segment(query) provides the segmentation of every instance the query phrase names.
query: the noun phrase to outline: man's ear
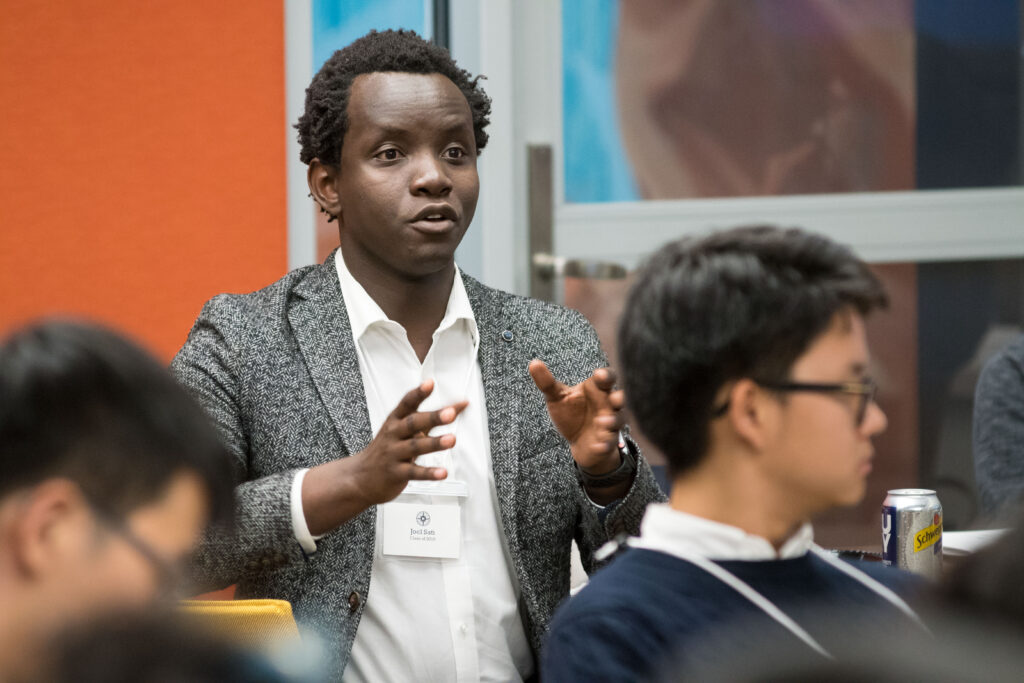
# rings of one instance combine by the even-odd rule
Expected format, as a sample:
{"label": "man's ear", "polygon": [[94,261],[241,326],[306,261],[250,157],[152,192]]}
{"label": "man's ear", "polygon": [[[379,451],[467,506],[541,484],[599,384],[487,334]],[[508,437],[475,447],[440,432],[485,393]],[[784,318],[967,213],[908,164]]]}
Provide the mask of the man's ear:
{"label": "man's ear", "polygon": [[738,439],[744,442],[755,452],[763,451],[769,441],[774,425],[773,404],[769,404],[766,394],[756,383],[749,379],[743,379],[736,382],[729,394],[729,406],[727,417]]}
{"label": "man's ear", "polygon": [[1,516],[3,539],[16,570],[25,578],[37,577],[54,568],[66,566],[69,554],[87,542],[90,529],[91,514],[78,486],[70,480],[57,478],[45,481],[31,489],[14,495],[5,505]]}
{"label": "man's ear", "polygon": [[310,191],[315,201],[330,215],[340,219],[341,208],[336,183],[341,171],[339,167],[321,162],[318,158],[314,158],[309,164],[307,171],[307,180]]}

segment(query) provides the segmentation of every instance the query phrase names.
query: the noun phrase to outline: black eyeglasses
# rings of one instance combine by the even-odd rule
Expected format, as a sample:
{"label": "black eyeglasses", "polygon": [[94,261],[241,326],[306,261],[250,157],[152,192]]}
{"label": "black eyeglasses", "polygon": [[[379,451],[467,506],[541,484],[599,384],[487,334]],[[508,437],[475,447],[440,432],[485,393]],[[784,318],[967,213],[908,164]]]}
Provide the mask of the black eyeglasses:
{"label": "black eyeglasses", "polygon": [[[869,378],[859,382],[825,383],[775,382],[767,382],[754,380],[758,385],[773,391],[788,392],[810,392],[830,394],[845,394],[854,395],[859,398],[855,411],[855,424],[859,427],[863,424],[868,404],[874,401],[877,391],[877,384]],[[729,400],[713,411],[713,417],[717,418],[725,414],[729,406]]]}
{"label": "black eyeglasses", "polygon": [[117,535],[136,551],[153,569],[159,588],[159,597],[167,599],[175,597],[182,584],[182,572],[180,568],[166,559],[148,543],[131,530],[125,520],[86,495],[87,500],[103,526]]}

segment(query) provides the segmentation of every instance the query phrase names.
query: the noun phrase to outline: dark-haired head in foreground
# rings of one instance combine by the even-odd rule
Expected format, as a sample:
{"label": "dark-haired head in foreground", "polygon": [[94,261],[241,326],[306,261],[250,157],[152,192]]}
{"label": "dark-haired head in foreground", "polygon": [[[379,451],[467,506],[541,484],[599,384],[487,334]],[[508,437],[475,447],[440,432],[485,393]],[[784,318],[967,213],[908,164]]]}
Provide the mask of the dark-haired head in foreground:
{"label": "dark-haired head in foreground", "polygon": [[211,521],[228,522],[233,510],[233,475],[228,457],[207,417],[159,362],[117,334],[92,325],[50,321],[16,332],[0,345],[0,595],[6,615],[0,626],[0,668],[7,669],[36,656],[32,648],[55,627],[113,607],[144,604],[177,587],[181,569],[201,531]]}
{"label": "dark-haired head in foreground", "polygon": [[[853,384],[866,381],[869,363],[862,319],[873,310],[887,305],[887,297],[877,278],[847,247],[808,232],[753,226],[678,240],[663,247],[641,269],[629,296],[619,333],[619,349],[628,401],[640,427],[666,455],[673,477],[690,474],[706,462],[710,451],[724,447],[759,450],[770,445],[766,438],[793,437],[793,443],[783,449],[791,460],[811,446],[806,469],[797,461],[791,472],[773,471],[777,475],[805,478],[787,483],[808,486],[809,495],[828,498],[826,506],[857,502],[863,493],[864,467],[870,459],[870,435],[885,428],[884,416],[868,395],[834,390],[797,390],[792,384]],[[848,435],[829,427],[831,420],[849,421],[851,414],[859,423]],[[820,490],[831,483],[840,488],[830,491]],[[757,431],[772,425],[772,434]],[[817,348],[821,359],[809,358]],[[821,431],[807,429],[819,422]],[[798,415],[807,406],[815,411]]]}
{"label": "dark-haired head in foreground", "polygon": [[874,402],[864,315],[887,302],[882,286],[850,250],[816,234],[765,227],[747,227],[672,242],[654,254],[638,273],[621,320],[619,350],[627,398],[639,426],[666,455],[673,478],[669,505],[649,504],[633,547],[592,578],[588,586],[561,608],[550,629],[541,674],[552,680],[644,680],[675,652],[683,661],[714,666],[777,640],[815,659],[834,651],[853,633],[821,628],[816,613],[865,609],[873,629],[889,634],[919,630],[919,618],[897,594],[913,590],[913,577],[876,563],[847,564],[814,545],[810,518],[829,508],[861,500],[873,454],[871,438],[886,427],[886,416]]}
{"label": "dark-haired head in foreground", "polygon": [[[779,643],[817,661],[868,632],[885,637],[922,630],[920,619],[899,596],[915,590],[913,576],[879,563],[845,562],[814,545],[810,519],[817,513],[861,500],[872,459],[871,437],[886,428],[886,416],[874,401],[863,316],[887,302],[881,284],[848,248],[802,230],[753,225],[681,240],[659,249],[639,270],[623,315],[618,343],[628,402],[639,426],[667,456],[673,478],[669,505],[647,505],[638,539],[629,540],[631,548],[595,575],[588,586],[559,609],[548,636],[541,675],[550,680],[646,680],[672,657],[689,666],[716,667]],[[820,622],[821,612],[856,615],[838,631]]]}
{"label": "dark-haired head in foreground", "polygon": [[309,683],[323,679],[313,674],[317,664],[284,662],[292,669],[300,668],[302,672],[291,676],[286,675],[260,652],[245,649],[219,632],[175,614],[145,614],[129,612],[111,614],[73,626],[59,634],[49,647],[46,668],[38,680],[50,683]]}

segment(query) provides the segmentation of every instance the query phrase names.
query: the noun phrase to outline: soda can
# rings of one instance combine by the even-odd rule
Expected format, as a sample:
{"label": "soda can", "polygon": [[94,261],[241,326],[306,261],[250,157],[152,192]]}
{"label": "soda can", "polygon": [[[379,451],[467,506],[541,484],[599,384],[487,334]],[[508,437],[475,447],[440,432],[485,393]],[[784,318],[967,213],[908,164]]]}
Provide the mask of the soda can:
{"label": "soda can", "polygon": [[942,507],[934,491],[925,489],[896,489],[889,491],[882,505],[882,524],[883,562],[887,565],[894,565],[932,579],[938,579],[941,573],[942,561]]}

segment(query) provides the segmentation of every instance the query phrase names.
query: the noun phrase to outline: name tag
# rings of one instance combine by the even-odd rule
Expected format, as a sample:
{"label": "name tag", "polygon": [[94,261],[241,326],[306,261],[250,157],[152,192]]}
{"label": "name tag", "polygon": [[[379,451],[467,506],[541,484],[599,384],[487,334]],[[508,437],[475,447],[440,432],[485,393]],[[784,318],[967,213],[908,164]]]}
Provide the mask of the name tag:
{"label": "name tag", "polygon": [[461,547],[461,533],[460,504],[442,505],[438,504],[392,502],[381,506],[382,551],[384,555],[430,558],[458,559]]}

